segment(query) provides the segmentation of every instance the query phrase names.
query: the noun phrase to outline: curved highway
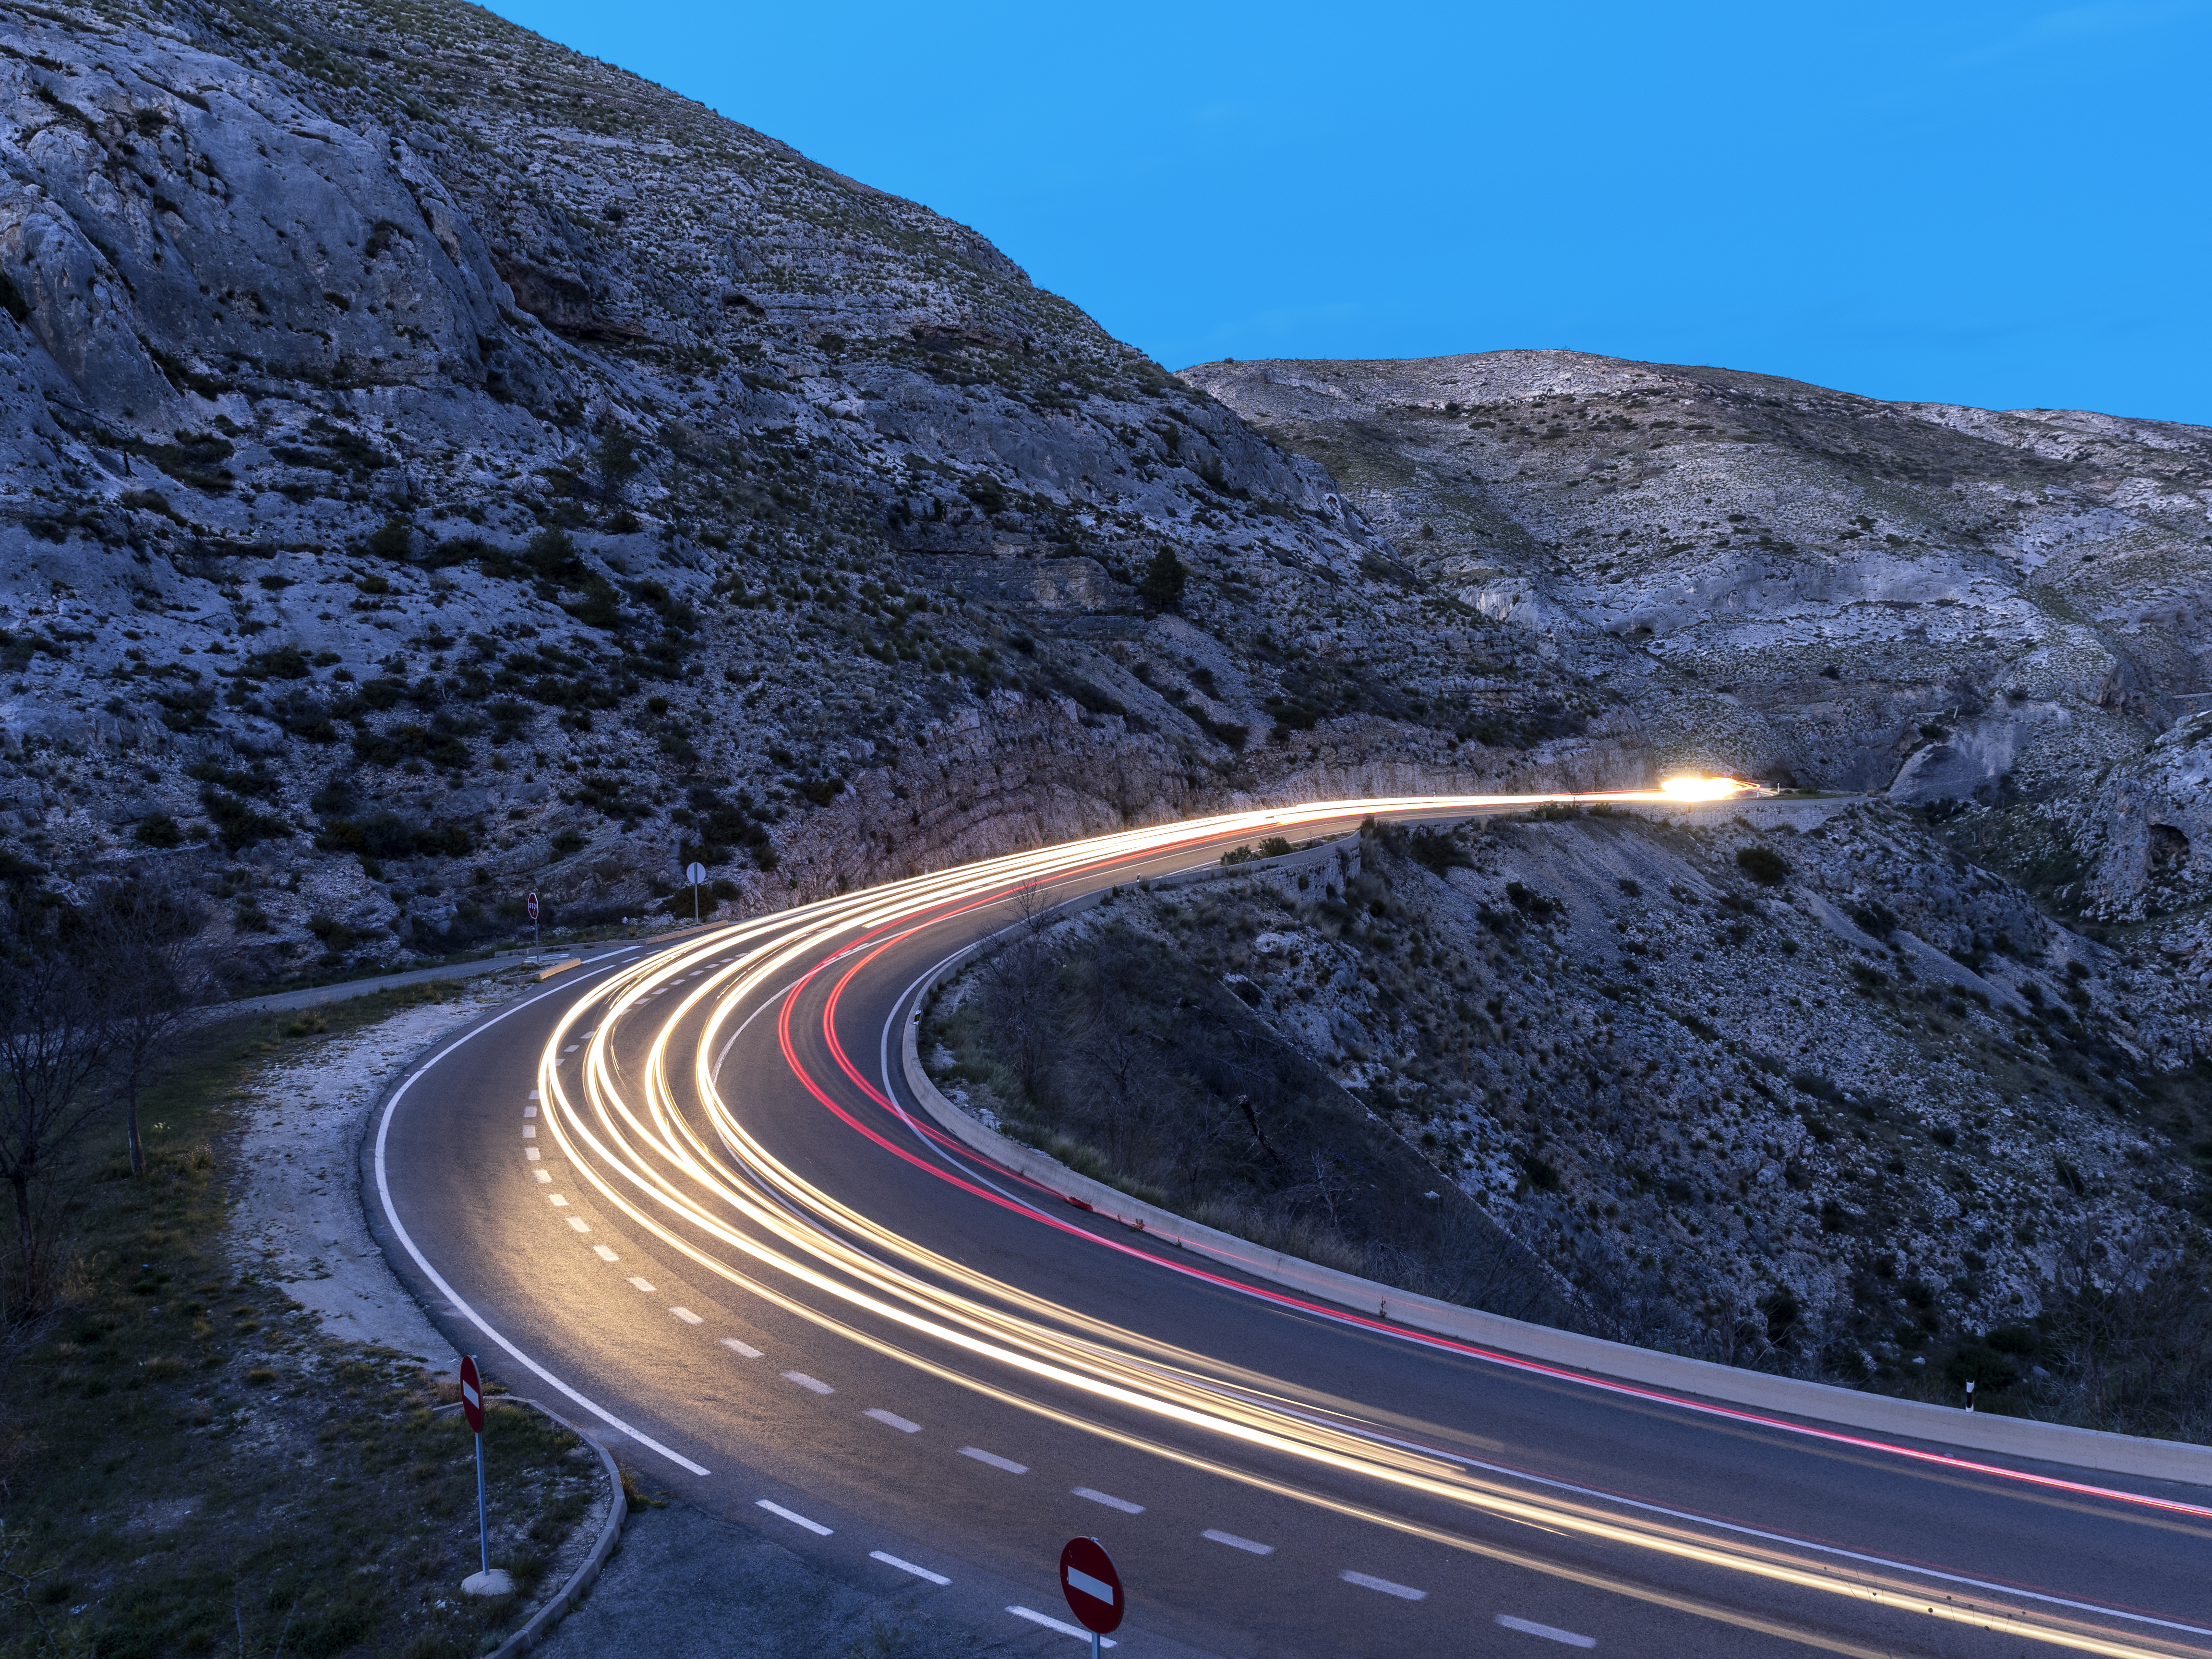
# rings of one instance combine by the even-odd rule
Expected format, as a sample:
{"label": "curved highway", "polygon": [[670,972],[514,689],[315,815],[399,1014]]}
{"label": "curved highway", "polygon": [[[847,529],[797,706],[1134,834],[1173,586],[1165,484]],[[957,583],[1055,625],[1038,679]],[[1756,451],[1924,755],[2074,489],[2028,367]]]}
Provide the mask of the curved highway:
{"label": "curved highway", "polygon": [[1036,907],[1209,863],[1255,836],[1335,834],[1368,817],[1444,819],[1528,807],[1530,797],[1334,803],[1146,829],[975,865],[592,961],[464,1033],[401,1083],[377,1122],[370,1194],[396,1262],[457,1341],[515,1388],[561,1393],[688,1501],[750,1524],[846,1579],[932,1600],[930,1611],[1024,1651],[1076,1653],[1054,1568],[1064,1540],[1091,1533],[1112,1552],[1131,1598],[1119,1643],[1134,1655],[1549,1653],[1575,1648],[1643,1655],[2212,1655],[2212,1492],[1830,1432],[1612,1386],[1314,1304],[1087,1214],[951,1142],[907,1092],[900,1041],[932,970]]}

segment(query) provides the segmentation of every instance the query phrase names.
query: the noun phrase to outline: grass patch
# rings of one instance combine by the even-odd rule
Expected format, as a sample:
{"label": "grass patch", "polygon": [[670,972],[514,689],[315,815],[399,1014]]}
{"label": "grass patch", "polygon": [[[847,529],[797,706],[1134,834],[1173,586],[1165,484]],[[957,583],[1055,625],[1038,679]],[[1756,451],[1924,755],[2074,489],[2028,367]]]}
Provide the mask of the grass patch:
{"label": "grass patch", "polygon": [[0,1360],[1,1656],[81,1652],[118,1658],[217,1652],[398,1656],[475,1652],[515,1623],[560,1540],[591,1509],[603,1478],[596,1453],[531,1411],[499,1407],[486,1432],[494,1563],[507,1566],[522,1593],[489,1603],[459,1595],[459,1582],[478,1566],[472,1441],[458,1411],[439,1412],[440,1388],[410,1356],[329,1338],[272,1283],[236,1270],[225,1252],[226,1196],[244,1094],[271,1054],[297,1054],[453,990],[430,984],[380,994],[313,1012],[230,1020],[191,1034],[166,1077],[143,1097],[149,1173],[132,1180],[117,1133],[82,1157],[69,1194],[71,1268],[63,1304],[13,1337]]}

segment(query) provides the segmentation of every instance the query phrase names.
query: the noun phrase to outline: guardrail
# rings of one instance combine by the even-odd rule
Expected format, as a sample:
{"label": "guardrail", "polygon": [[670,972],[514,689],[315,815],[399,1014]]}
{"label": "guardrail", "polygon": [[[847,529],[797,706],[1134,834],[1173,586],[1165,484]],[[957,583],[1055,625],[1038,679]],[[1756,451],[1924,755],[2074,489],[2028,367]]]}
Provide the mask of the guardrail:
{"label": "guardrail", "polygon": [[[2057,1463],[2083,1469],[2212,1486],[2212,1447],[2140,1437],[1951,1408],[1747,1370],[1522,1322],[1419,1295],[1281,1254],[1143,1202],[986,1127],[945,1097],[926,1073],[919,1055],[919,1027],[927,997],[936,986],[992,941],[988,938],[946,958],[915,987],[913,1014],[902,1018],[902,1065],[909,1090],[934,1121],[978,1155],[1027,1177],[1079,1206],[1269,1284],[1392,1323],[1607,1378],[1848,1428],[1876,1431],[1934,1444]],[[1254,874],[1264,866],[1258,863],[1188,872],[1153,881],[1154,887],[1218,874]],[[1328,849],[1314,848],[1264,862],[1279,868]],[[1094,893],[1061,907],[1072,911],[1098,901]]]}

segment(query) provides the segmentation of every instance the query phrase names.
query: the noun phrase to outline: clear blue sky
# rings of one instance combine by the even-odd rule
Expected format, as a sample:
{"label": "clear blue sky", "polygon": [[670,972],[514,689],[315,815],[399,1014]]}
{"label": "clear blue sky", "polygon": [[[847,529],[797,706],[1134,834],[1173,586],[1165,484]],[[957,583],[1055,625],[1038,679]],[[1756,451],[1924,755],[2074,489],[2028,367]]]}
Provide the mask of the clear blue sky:
{"label": "clear blue sky", "polygon": [[1873,3],[1808,6],[1185,4],[896,6],[505,0],[501,15],[698,99],[842,172],[975,226],[1047,285],[1170,368],[1216,358],[1417,356],[1510,347],[1555,347],[1782,374],[1875,396],[2004,406],[2069,406],[2212,424],[2211,0],[2069,6]]}

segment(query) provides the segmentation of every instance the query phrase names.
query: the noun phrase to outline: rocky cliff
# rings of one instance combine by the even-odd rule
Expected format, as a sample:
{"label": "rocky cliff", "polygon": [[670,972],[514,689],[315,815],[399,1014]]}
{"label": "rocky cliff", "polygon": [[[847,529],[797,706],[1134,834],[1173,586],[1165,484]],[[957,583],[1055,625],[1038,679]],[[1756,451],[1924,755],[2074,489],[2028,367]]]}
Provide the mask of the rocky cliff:
{"label": "rocky cliff", "polygon": [[[2031,1310],[2054,1282],[2053,1237],[2109,1234],[2113,1261],[2173,1261],[2195,1234],[2191,1152],[2212,1129],[2190,1066],[2211,1043],[2205,572],[2212,567],[2212,433],[2093,414],[1888,404],[1752,374],[1532,351],[1407,363],[1218,363],[1170,374],[1108,335],[969,229],[843,177],[664,89],[462,5],[0,5],[0,880],[69,894],[111,874],[161,873],[215,894],[235,979],[391,962],[512,936],[531,887],[571,925],[669,907],[681,860],[711,866],[714,904],[750,910],[965,856],[1213,805],[1376,791],[1630,784],[1687,763],[1873,800],[1792,853],[1790,891],[1760,896],[1694,837],[1634,852],[1641,905],[1602,892],[1626,846],[1512,832],[1365,902],[1230,964],[1285,1031],[1570,1276],[1594,1237],[1645,1273],[1711,1255],[1715,1276],[1669,1294],[1740,1304],[1783,1285],[1807,1308],[1838,1305],[1880,1247],[1960,1322]],[[1476,975],[1535,975],[1495,1007],[1377,1002],[1378,922]],[[1562,905],[1504,951],[1494,881]],[[1830,1334],[1884,1364],[1903,1350],[1837,1314]],[[1892,1204],[1878,1190],[1899,1167],[1946,1192]],[[1657,1184],[1617,1192],[1626,1158]]]}
{"label": "rocky cliff", "polygon": [[1317,468],[1110,337],[967,229],[842,177],[662,89],[465,7],[0,8],[0,437],[8,458],[0,541],[0,813],[31,861],[62,872],[159,856],[217,877],[234,896],[243,972],[450,946],[511,927],[520,890],[538,885],[570,921],[643,908],[687,853],[706,858],[729,901],[755,905],[1042,835],[1068,834],[1264,788],[1352,790],[1470,776],[1620,780],[1645,763],[1600,700],[1520,641],[1450,611]]}

